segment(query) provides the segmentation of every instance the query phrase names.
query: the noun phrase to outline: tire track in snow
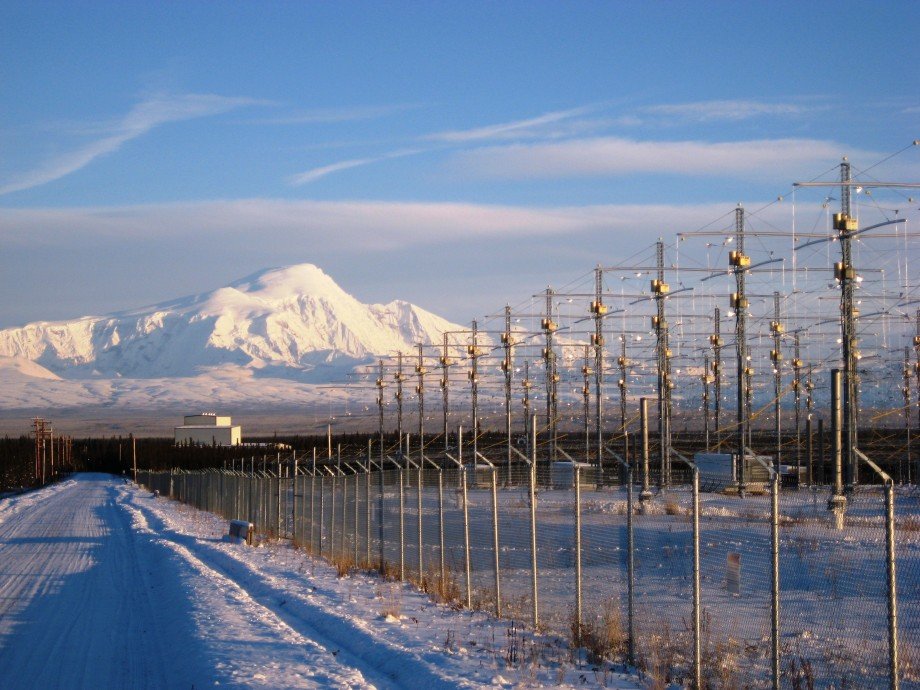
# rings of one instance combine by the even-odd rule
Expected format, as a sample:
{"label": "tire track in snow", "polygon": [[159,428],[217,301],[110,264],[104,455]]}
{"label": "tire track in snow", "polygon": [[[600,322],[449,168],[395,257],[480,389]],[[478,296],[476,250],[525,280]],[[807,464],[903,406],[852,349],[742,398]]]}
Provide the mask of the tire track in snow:
{"label": "tire track in snow", "polygon": [[425,688],[429,690],[446,690],[461,687],[476,688],[478,684],[440,676],[437,671],[414,652],[377,637],[336,613],[316,604],[303,595],[292,593],[272,577],[233,557],[231,553],[198,538],[173,530],[139,492],[123,489],[121,499],[126,508],[139,512],[145,524],[163,538],[182,548],[202,565],[235,584],[253,601],[307,639],[327,650],[329,656],[338,649],[337,659],[360,670],[364,676],[381,688]]}
{"label": "tire track in snow", "polygon": [[[150,517],[156,522],[158,518],[134,503],[125,502],[124,491],[119,498],[120,507],[131,516],[135,531],[143,535],[158,547],[168,551],[171,558],[181,562],[189,577],[187,583],[203,606],[194,615],[196,624],[204,638],[236,647],[238,652],[247,647],[265,647],[263,653],[220,656],[219,650],[213,650],[222,676],[228,677],[226,682],[273,687],[330,687],[375,688],[366,676],[373,676],[374,672],[358,665],[352,666],[317,641],[305,636],[275,612],[258,601],[233,578],[196,555],[187,543],[150,525]],[[375,686],[381,688],[392,688],[393,684],[384,682]]]}

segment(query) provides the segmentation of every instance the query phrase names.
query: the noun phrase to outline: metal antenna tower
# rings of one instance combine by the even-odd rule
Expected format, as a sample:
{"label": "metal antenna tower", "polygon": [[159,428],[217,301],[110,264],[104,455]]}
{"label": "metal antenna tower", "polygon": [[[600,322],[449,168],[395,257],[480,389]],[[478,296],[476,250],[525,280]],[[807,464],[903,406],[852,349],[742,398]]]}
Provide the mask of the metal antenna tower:
{"label": "metal antenna tower", "polygon": [[427,371],[424,365],[423,346],[420,342],[418,345],[418,360],[415,368],[418,382],[416,387],[416,391],[418,399],[418,404],[419,426],[418,430],[419,436],[419,465],[421,468],[424,464],[424,377]]}
{"label": "metal antenna tower", "polygon": [[853,293],[856,281],[856,270],[852,263],[851,238],[857,231],[858,225],[857,220],[851,217],[850,193],[851,169],[848,161],[845,157],[840,165],[841,197],[841,211],[833,216],[834,228],[837,232],[841,250],[841,261],[835,264],[835,275],[840,284],[841,292],[841,318],[843,377],[842,387],[843,417],[842,421],[844,481],[848,493],[858,481],[856,451],[857,445],[856,362],[859,357],[856,327],[856,313]]}
{"label": "metal antenna tower", "polygon": [[468,373],[471,386],[471,392],[473,439],[473,464],[475,467],[478,463],[478,438],[479,434],[478,413],[478,359],[481,354],[477,341],[477,321],[472,321],[471,340],[471,344],[467,348],[467,352],[472,361],[471,365],[471,369]]}
{"label": "metal antenna tower", "polygon": [[717,447],[721,445],[721,371],[722,367],[721,350],[724,344],[721,337],[720,322],[720,308],[714,307],[714,331],[710,338],[710,343],[713,349],[713,354],[712,369],[715,401],[714,404],[714,421]]}
{"label": "metal antenna tower", "polygon": [[529,361],[525,360],[524,365],[524,377],[521,383],[524,393],[523,400],[525,428],[525,434],[528,446],[528,457],[531,457],[532,450],[529,448],[533,432],[530,427],[533,422],[531,415],[530,390],[533,384],[529,377]]}
{"label": "metal antenna tower", "polygon": [[448,369],[452,362],[449,356],[448,341],[448,334],[444,332],[443,337],[442,353],[439,360],[442,371],[442,376],[440,382],[440,386],[442,393],[443,429],[444,449],[446,453],[449,449],[448,434],[449,402],[449,376]]}
{"label": "metal antenna tower", "polygon": [[[603,458],[603,443],[602,420],[603,405],[602,401],[603,369],[603,350],[604,346],[603,325],[603,319],[609,308],[603,304],[603,271],[599,265],[595,270],[595,299],[590,305],[595,324],[595,331],[592,335],[592,343],[594,350],[595,413],[595,434],[596,438],[598,471],[602,472]],[[624,454],[624,458],[628,461],[628,457]]]}
{"label": "metal antenna tower", "polygon": [[620,354],[617,360],[620,375],[618,385],[620,392],[620,416],[621,420],[620,431],[624,438],[623,445],[624,454],[623,455],[625,461],[629,463],[628,450],[628,445],[626,433],[627,419],[627,401],[628,381],[627,368],[629,364],[627,356],[627,337],[624,332],[620,337]]}
{"label": "metal antenna tower", "polygon": [[[583,378],[583,383],[582,392],[584,404],[584,424],[585,446],[585,461],[589,463],[590,455],[590,378],[593,371],[590,365],[590,345],[584,345],[584,360],[582,368]],[[598,467],[600,467],[600,454],[601,450],[599,447]]]}
{"label": "metal antenna tower", "polygon": [[664,303],[670,289],[668,284],[664,282],[664,242],[660,239],[656,242],[657,278],[651,280],[651,289],[657,306],[657,315],[652,318],[652,325],[656,334],[658,404],[659,430],[660,487],[666,488],[670,486],[670,437],[671,389],[673,385],[670,379],[670,351],[668,345],[668,326],[665,316]]}
{"label": "metal antenna tower", "polygon": [[378,390],[377,400],[379,416],[379,429],[380,451],[382,458],[384,451],[384,399],[383,390],[385,386],[384,375],[384,363],[382,359],[379,362],[379,372],[376,381],[376,386]]}
{"label": "metal antenna tower", "polygon": [[746,363],[745,376],[746,380],[745,399],[745,414],[748,421],[747,426],[747,447],[750,449],[752,445],[752,427],[751,420],[753,417],[753,384],[754,370],[752,364],[752,355],[750,346],[746,346]]}
{"label": "metal antenna tower", "polygon": [[397,356],[397,371],[394,377],[397,383],[397,391],[395,395],[397,402],[397,431],[399,442],[399,453],[402,454],[403,442],[402,426],[403,414],[403,382],[405,379],[403,372],[403,355],[402,351],[398,351]]}
{"label": "metal antenna tower", "polygon": [[800,477],[801,469],[801,398],[801,370],[803,363],[800,357],[800,335],[797,331],[793,334],[794,342],[794,353],[792,361],[793,375],[792,387],[794,392],[794,417],[796,444],[796,466],[797,476]]}
{"label": "metal antenna tower", "polygon": [[736,291],[731,294],[730,302],[736,317],[737,403],[737,431],[738,485],[739,495],[743,496],[746,488],[745,463],[748,419],[746,402],[748,384],[746,360],[747,353],[746,340],[746,317],[749,304],[745,294],[745,273],[751,262],[750,258],[744,254],[744,209],[739,205],[735,212],[735,227],[736,249],[729,252],[729,264],[734,274],[736,282]]}
{"label": "metal antenna tower", "polygon": [[918,398],[918,428],[920,428],[920,309],[918,309],[916,313],[916,333],[914,337],[915,361],[915,367],[917,380]]}
{"label": "metal antenna tower", "polygon": [[702,393],[704,424],[704,441],[706,450],[708,451],[710,442],[710,407],[709,403],[710,397],[710,384],[713,380],[710,370],[710,363],[709,354],[704,354],[704,368],[701,380],[703,388]]}
{"label": "metal antenna tower", "polygon": [[500,337],[504,351],[504,358],[501,364],[501,368],[504,374],[505,394],[505,412],[506,448],[507,479],[510,484],[511,478],[512,450],[512,398],[513,354],[512,349],[514,344],[511,331],[511,306],[505,305],[505,330]]}
{"label": "metal antenna tower", "polygon": [[541,321],[541,327],[545,334],[546,344],[543,353],[546,375],[547,398],[546,407],[547,425],[550,439],[549,448],[549,456],[550,462],[555,462],[557,437],[557,385],[559,378],[557,371],[556,355],[553,349],[553,333],[558,329],[558,325],[552,320],[553,310],[553,289],[549,286],[546,290],[546,315]]}
{"label": "metal antenna tower", "polygon": [[[910,483],[911,453],[911,387],[912,369],[910,363],[910,347],[905,345],[904,350],[903,389],[906,445],[906,450],[904,462],[899,462],[898,467],[898,482],[902,484],[905,480],[905,474],[907,482]],[[905,463],[907,469],[906,473],[904,471]]]}
{"label": "metal antenna tower", "polygon": [[782,446],[781,404],[782,388],[782,365],[783,357],[781,349],[781,340],[784,329],[780,319],[780,294],[777,290],[773,292],[774,309],[774,320],[770,322],[770,329],[773,339],[773,348],[770,353],[770,358],[773,365],[774,379],[774,426],[776,446],[775,451],[774,468],[778,473],[781,464]]}

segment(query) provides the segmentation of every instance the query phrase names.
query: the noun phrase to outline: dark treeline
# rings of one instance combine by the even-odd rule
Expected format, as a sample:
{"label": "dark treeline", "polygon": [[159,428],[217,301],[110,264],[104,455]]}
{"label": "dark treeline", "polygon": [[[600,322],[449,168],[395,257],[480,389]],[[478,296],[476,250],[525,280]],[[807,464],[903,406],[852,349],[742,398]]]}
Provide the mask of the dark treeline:
{"label": "dark treeline", "polygon": [[[344,458],[365,457],[369,439],[374,459],[379,457],[379,435],[375,433],[345,433],[332,435],[331,443],[326,436],[276,435],[252,439],[240,447],[210,446],[177,446],[170,438],[138,438],[135,442],[138,469],[166,470],[171,468],[192,470],[228,467],[242,459],[273,457],[280,452],[286,457],[292,448],[303,461],[311,458],[315,447],[319,463],[325,462],[330,452],[334,462],[340,447]],[[62,464],[60,455],[55,457],[54,475],[72,472],[105,472],[115,474],[130,474],[132,469],[132,438],[114,437],[73,439],[71,463]],[[910,449],[918,443],[901,430],[893,429],[861,429],[860,446],[897,480],[917,479],[911,471],[920,449]],[[35,476],[35,441],[30,436],[10,437],[0,438],[0,490],[34,487],[39,483]],[[830,479],[831,445],[830,432],[826,428],[822,439],[812,434],[811,453],[815,482],[824,483]],[[504,461],[506,439],[500,432],[483,432],[479,440],[479,451],[499,463]],[[688,455],[705,448],[704,438],[697,432],[674,433],[674,445]],[[581,454],[585,440],[581,434],[560,434],[559,445],[576,458]],[[631,461],[636,461],[640,452],[637,436],[631,437],[628,449],[622,447],[622,437],[611,435],[606,439],[611,448],[626,452]],[[433,434],[426,438],[426,456],[439,457],[445,446],[442,436]],[[754,434],[754,447],[770,454],[776,443],[767,432]],[[796,464],[794,436],[784,435],[784,463]],[[399,444],[396,433],[386,433],[383,441],[388,456],[395,456]],[[651,472],[657,471],[657,439],[650,429]],[[808,462],[807,441],[803,433],[798,460],[804,465]],[[447,444],[452,454],[456,453],[456,437],[450,436]],[[519,450],[524,450],[524,437],[520,435],[514,438]],[[416,439],[411,438],[409,452],[414,456],[417,452]],[[539,438],[539,457],[544,457],[545,439]],[[726,437],[723,452],[731,452],[732,441]],[[50,466],[46,468],[46,480],[53,480]]]}

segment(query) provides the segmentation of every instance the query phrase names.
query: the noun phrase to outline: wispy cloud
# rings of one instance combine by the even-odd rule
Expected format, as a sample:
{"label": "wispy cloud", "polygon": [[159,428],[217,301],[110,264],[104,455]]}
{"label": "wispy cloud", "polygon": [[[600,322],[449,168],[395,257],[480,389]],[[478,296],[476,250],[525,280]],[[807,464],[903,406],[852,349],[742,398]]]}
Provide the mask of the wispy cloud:
{"label": "wispy cloud", "polygon": [[266,235],[272,236],[274,246],[298,248],[306,245],[317,251],[352,250],[359,244],[364,251],[390,251],[401,246],[428,246],[477,239],[500,239],[554,237],[593,232],[623,232],[630,240],[643,241],[641,230],[651,237],[663,227],[691,228],[703,225],[734,207],[734,202],[697,204],[636,204],[538,207],[439,202],[331,201],[295,201],[259,198],[166,204],[77,208],[0,208],[0,237],[6,244],[37,245],[66,238],[85,240],[114,237],[127,241],[156,237],[164,244],[192,233],[197,237],[219,236],[237,246],[263,246]]}
{"label": "wispy cloud", "polygon": [[386,160],[423,153],[418,149],[404,149],[379,156],[353,159],[346,160],[323,166],[318,167],[293,175],[288,179],[288,183],[293,186],[299,186],[311,183],[328,175],[341,171],[371,164]]}
{"label": "wispy cloud", "polygon": [[640,112],[646,114],[664,116],[696,121],[737,121],[762,116],[793,116],[811,112],[814,108],[795,103],[772,103],[749,100],[714,100],[676,104],[662,104],[641,108]]}
{"label": "wispy cloud", "polygon": [[85,167],[101,156],[115,152],[126,143],[143,135],[163,124],[219,114],[241,107],[262,102],[253,99],[205,94],[161,95],[148,97],[133,107],[112,130],[110,134],[70,152],[51,159],[42,165],[6,181],[0,185],[0,195],[28,189],[43,185],[71,174]]}
{"label": "wispy cloud", "polygon": [[594,109],[590,107],[581,107],[572,109],[547,113],[536,117],[470,129],[439,132],[425,136],[425,140],[458,144],[462,143],[511,138],[523,138],[542,137],[546,135],[546,126],[552,125],[584,115]]}
{"label": "wispy cloud", "polygon": [[523,179],[610,175],[622,175],[634,173],[663,173],[689,175],[738,175],[760,179],[789,173],[803,166],[815,166],[838,160],[843,151],[869,160],[879,158],[879,154],[853,150],[835,142],[805,139],[758,140],[717,143],[698,141],[639,141],[625,138],[597,137],[556,142],[485,147],[456,153],[451,165],[464,172],[489,177]]}
{"label": "wispy cloud", "polygon": [[335,108],[317,108],[271,118],[265,118],[253,121],[258,124],[281,125],[326,124],[377,119],[419,108],[421,104],[406,103],[404,104],[375,105]]}

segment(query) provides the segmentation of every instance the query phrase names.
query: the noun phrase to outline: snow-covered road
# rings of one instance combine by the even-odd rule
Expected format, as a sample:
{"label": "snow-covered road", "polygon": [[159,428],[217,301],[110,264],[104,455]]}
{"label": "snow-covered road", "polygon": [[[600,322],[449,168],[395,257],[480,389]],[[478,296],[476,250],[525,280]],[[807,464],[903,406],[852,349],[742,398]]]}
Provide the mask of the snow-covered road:
{"label": "snow-covered road", "polygon": [[356,575],[341,579],[328,567],[281,543],[257,549],[231,544],[221,538],[226,525],[216,517],[164,500],[105,475],[82,475],[39,492],[0,501],[0,685],[10,688],[202,688],[207,686],[293,688],[421,688],[571,686],[636,687],[616,674],[568,667],[541,641],[481,614],[453,612],[405,586]]}

